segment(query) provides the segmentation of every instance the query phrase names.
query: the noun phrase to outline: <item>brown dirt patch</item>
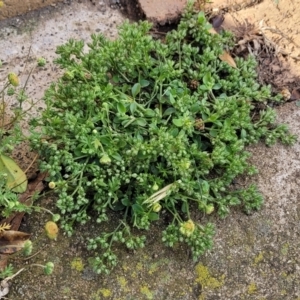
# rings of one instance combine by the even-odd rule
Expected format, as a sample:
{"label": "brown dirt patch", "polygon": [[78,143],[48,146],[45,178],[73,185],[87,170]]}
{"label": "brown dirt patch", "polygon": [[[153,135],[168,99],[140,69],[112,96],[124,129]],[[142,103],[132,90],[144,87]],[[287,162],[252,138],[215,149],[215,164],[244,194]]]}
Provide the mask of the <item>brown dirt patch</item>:
{"label": "brown dirt patch", "polygon": [[42,0],[44,1],[36,0],[29,0],[25,1],[13,0],[4,0],[4,6],[0,8],[0,20],[2,20],[16,16],[24,14],[33,10],[34,10],[51,5],[55,7],[56,3],[64,1],[65,0]]}

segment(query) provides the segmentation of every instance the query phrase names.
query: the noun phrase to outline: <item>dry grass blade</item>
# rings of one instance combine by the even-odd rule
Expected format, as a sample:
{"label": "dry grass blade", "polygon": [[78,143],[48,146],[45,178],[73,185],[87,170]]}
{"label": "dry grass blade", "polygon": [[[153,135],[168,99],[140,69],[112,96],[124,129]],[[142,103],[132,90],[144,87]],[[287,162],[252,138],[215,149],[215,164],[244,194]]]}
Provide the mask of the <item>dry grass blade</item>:
{"label": "dry grass blade", "polygon": [[153,204],[158,202],[162,199],[168,195],[168,193],[174,184],[175,183],[173,183],[166,186],[160,190],[153,194],[148,198],[144,201],[144,204],[154,205]]}

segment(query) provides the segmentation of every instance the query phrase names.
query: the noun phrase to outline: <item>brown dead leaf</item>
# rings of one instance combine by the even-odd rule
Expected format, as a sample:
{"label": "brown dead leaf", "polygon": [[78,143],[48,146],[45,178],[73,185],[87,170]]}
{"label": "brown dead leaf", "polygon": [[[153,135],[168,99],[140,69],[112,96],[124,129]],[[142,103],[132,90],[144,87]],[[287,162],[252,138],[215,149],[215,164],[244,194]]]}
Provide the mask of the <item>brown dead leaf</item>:
{"label": "brown dead leaf", "polygon": [[234,60],[230,54],[226,51],[224,51],[220,56],[219,54],[219,58],[223,61],[228,63],[231,67],[236,68],[237,68],[236,64]]}
{"label": "brown dead leaf", "polygon": [[30,234],[18,231],[10,230],[4,232],[0,239],[0,253],[3,254],[11,254],[16,252],[20,250],[24,247],[25,242],[29,239],[30,235]]}
{"label": "brown dead leaf", "polygon": [[[9,254],[13,253],[22,249],[25,242],[30,238],[30,234],[25,233],[17,231],[18,230],[23,217],[25,213],[18,212],[0,222],[0,227],[2,224],[2,227],[7,224],[10,224],[12,230],[4,231],[6,237],[3,237],[3,230],[0,239],[0,271],[4,269],[7,265]],[[19,196],[19,201],[27,205],[31,205],[31,196],[36,192],[41,192],[44,188],[43,182],[42,182],[47,175],[47,173],[40,173],[34,181],[28,184],[27,191]],[[11,233],[12,231],[17,233]],[[14,239],[18,239],[15,241]]]}
{"label": "brown dead leaf", "polygon": [[291,93],[290,93],[288,88],[283,88],[280,92],[280,94],[284,97],[282,98],[286,101],[290,99],[291,97]]}
{"label": "brown dead leaf", "polygon": [[[219,54],[219,58],[223,61],[226,62],[232,67],[237,68],[236,64],[234,60],[230,54],[226,51],[224,49],[224,51],[220,56]],[[209,32],[212,34],[218,34],[218,33],[213,27],[209,29]]]}
{"label": "brown dead leaf", "polygon": [[4,270],[7,265],[8,258],[9,256],[5,254],[0,254],[0,271]]}

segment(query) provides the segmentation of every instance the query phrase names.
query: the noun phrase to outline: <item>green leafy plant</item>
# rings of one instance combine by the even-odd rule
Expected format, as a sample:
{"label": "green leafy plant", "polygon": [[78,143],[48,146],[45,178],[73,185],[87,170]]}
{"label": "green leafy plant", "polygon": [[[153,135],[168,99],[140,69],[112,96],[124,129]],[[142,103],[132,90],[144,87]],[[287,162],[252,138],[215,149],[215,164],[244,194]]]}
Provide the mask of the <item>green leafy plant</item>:
{"label": "green leafy plant", "polygon": [[13,271],[13,267],[10,263],[9,265],[4,268],[4,269],[0,271],[0,280],[4,279],[13,275],[14,269]]}
{"label": "green leafy plant", "polygon": [[[2,84],[0,91],[0,176],[0,216],[7,217],[17,211],[21,211],[30,212],[33,207],[29,207],[19,202],[18,194],[25,192],[27,189],[27,177],[25,173],[11,157],[12,152],[18,144],[27,140],[27,138],[24,134],[21,127],[21,123],[26,121],[29,117],[29,113],[35,105],[36,103],[29,98],[26,93],[27,85],[34,67],[30,71],[24,85],[21,84],[19,77],[20,76],[13,72],[8,73],[6,80]],[[27,60],[25,65],[27,66]]]}
{"label": "green leafy plant", "polygon": [[61,225],[68,234],[73,234],[75,222],[85,224],[93,217],[99,223],[109,221],[108,210],[123,211],[123,217],[113,232],[105,232],[89,239],[88,248],[96,254],[91,261],[96,272],[105,274],[118,263],[113,244],[120,243],[131,249],[145,247],[145,235],[136,236],[131,229],[149,230],[152,223],[161,217],[160,211],[166,211],[168,225],[162,232],[162,240],[168,247],[180,242],[186,243],[192,251],[192,255],[195,260],[206,250],[211,247],[214,228],[212,223],[201,223],[199,213],[210,214],[214,211],[221,217],[228,215],[231,206],[239,205],[248,213],[261,207],[263,199],[254,184],[241,190],[231,184],[239,174],[252,174],[257,171],[248,162],[249,154],[244,147],[263,139],[268,146],[279,140],[288,145],[294,143],[295,137],[289,134],[286,125],[275,125],[276,112],[267,104],[280,101],[280,96],[272,96],[270,87],[261,85],[257,82],[256,63],[253,57],[235,59],[236,68],[219,59],[220,54],[233,47],[233,36],[226,31],[220,35],[210,33],[211,25],[207,22],[203,13],[194,14],[190,6],[184,14],[178,28],[167,34],[164,41],[155,40],[149,33],[151,26],[147,21],[132,25],[126,22],[121,26],[118,39],[111,41],[100,35],[93,35],[88,54],[84,50],[84,42],[72,40],[57,48],[59,58],[55,61],[66,71],[61,79],[50,87],[45,95],[46,108],[41,117],[32,120],[33,132],[31,139],[32,147],[39,152],[41,159],[40,170],[48,172],[52,187],[58,196],[56,204],[62,216]]}
{"label": "green leafy plant", "polygon": [[[25,206],[19,203],[17,194],[26,191],[27,185],[27,179],[24,173],[9,155],[15,147],[17,145],[24,139],[20,126],[20,122],[26,113],[23,107],[25,100],[26,102],[27,97],[25,93],[25,88],[19,87],[19,78],[16,73],[8,73],[7,80],[3,84],[2,90],[0,92],[1,101],[0,102],[0,207],[2,216],[6,216],[15,211],[25,211]],[[8,109],[7,105],[9,97],[14,97],[16,104],[15,109]]]}
{"label": "green leafy plant", "polygon": [[40,67],[44,67],[45,66],[47,62],[45,58],[43,57],[41,57],[37,59],[37,65]]}

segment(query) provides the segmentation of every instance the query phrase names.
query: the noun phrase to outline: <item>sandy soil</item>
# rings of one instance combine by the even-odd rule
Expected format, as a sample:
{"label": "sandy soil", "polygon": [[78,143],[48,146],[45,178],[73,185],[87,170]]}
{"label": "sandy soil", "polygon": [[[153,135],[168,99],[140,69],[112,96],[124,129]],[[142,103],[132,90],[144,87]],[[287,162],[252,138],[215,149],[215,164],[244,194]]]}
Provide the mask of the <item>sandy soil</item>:
{"label": "sandy soil", "polygon": [[[259,170],[259,174],[251,178],[240,178],[236,183],[241,185],[256,182],[265,198],[265,204],[262,210],[246,217],[241,211],[234,211],[227,219],[219,221],[213,250],[205,254],[197,264],[193,264],[184,248],[167,249],[161,246],[159,233],[161,224],[156,224],[149,235],[146,249],[137,251],[134,255],[120,248],[121,262],[111,275],[105,277],[95,275],[87,266],[88,255],[84,242],[84,236],[102,229],[93,223],[87,228],[78,228],[75,236],[70,239],[60,234],[57,241],[48,242],[43,233],[43,227],[49,216],[42,214],[34,214],[27,217],[21,230],[33,233],[33,238],[41,252],[29,261],[32,263],[42,263],[51,259],[56,266],[53,276],[47,277],[41,275],[41,271],[31,268],[14,279],[8,299],[122,299],[142,299],[219,300],[227,299],[263,300],[300,300],[300,259],[299,254],[300,238],[300,206],[299,201],[300,145],[298,141],[293,147],[276,146],[268,148],[261,144],[251,147],[252,156],[251,160]],[[100,31],[114,37],[116,27],[124,18],[118,11],[105,7],[92,7],[88,2],[78,3],[45,13],[41,12],[38,18],[27,19],[16,27],[7,24],[1,27],[1,43],[0,48],[1,58],[6,64],[1,76],[12,70],[19,72],[24,70],[23,64],[31,44],[32,48],[32,59],[43,56],[49,61],[45,68],[35,70],[29,86],[31,97],[40,98],[45,88],[60,75],[53,63],[55,47],[70,38],[88,39],[91,32]],[[299,0],[279,0],[278,6],[273,0],[265,0],[259,5],[226,15],[224,26],[232,29],[234,18],[241,23],[246,19],[258,26],[260,21],[264,18],[265,25],[277,31],[265,29],[264,33],[277,47],[278,52],[282,51],[286,52],[270,62],[275,67],[266,74],[278,90],[286,86],[291,92],[299,86],[300,67],[298,61],[300,20]],[[295,101],[290,101],[278,108],[278,122],[288,123],[293,133],[298,134],[300,130],[300,110]],[[44,198],[41,205],[53,209],[55,198]],[[16,269],[25,263],[15,260]]]}

